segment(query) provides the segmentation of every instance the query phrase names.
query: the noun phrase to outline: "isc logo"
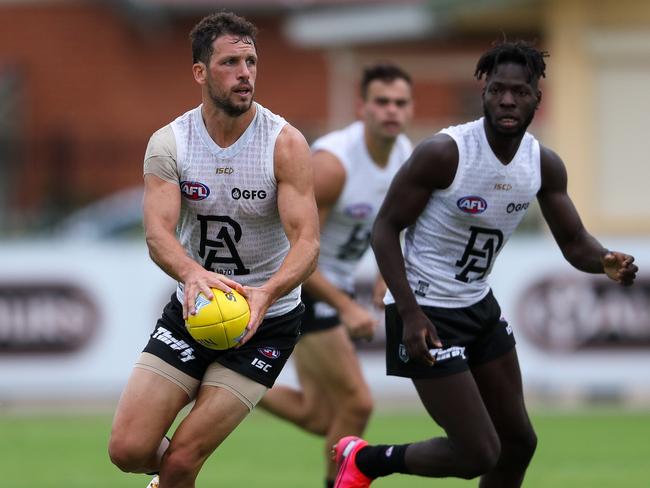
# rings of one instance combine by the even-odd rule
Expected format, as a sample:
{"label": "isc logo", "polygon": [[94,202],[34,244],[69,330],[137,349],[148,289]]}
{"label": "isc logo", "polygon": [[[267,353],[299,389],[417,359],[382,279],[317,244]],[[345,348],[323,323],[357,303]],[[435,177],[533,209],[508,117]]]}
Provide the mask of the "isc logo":
{"label": "isc logo", "polygon": [[457,205],[460,210],[466,213],[475,214],[484,212],[487,208],[487,202],[483,198],[476,196],[467,196],[461,198],[457,201]]}
{"label": "isc logo", "polygon": [[182,181],[180,185],[183,196],[191,200],[202,200],[208,197],[210,193],[209,188],[205,185],[199,182],[191,181]]}
{"label": "isc logo", "polygon": [[269,372],[269,371],[272,367],[272,365],[267,363],[264,361],[260,359],[256,358],[255,357],[251,363],[251,365],[252,365],[259,369],[263,370],[265,372]]}

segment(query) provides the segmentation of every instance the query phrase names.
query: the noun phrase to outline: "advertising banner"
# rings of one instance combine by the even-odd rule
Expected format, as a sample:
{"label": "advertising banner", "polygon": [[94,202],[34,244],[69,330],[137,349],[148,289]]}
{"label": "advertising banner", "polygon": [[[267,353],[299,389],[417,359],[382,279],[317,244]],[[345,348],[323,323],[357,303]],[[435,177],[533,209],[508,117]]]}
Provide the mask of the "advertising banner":
{"label": "advertising banner", "polygon": [[[21,242],[0,244],[0,402],[39,399],[116,399],[165,304],[174,290],[176,284],[152,263],[143,242],[90,242],[82,243],[56,242]],[[551,396],[574,395],[587,399],[591,396],[650,398],[650,275],[644,264],[650,262],[650,243],[643,239],[601,239],[609,247],[635,255],[641,271],[634,287],[624,288],[599,275],[582,274],[567,263],[553,242],[546,237],[524,238],[514,236],[497,261],[489,282],[515,335],[525,387],[530,392]],[[358,342],[362,366],[376,397],[416,398],[409,380],[385,376],[383,322],[372,342]],[[371,255],[363,259],[357,278],[359,299],[369,304],[375,271]],[[296,383],[295,374],[290,363],[277,381],[281,383]],[[382,311],[376,310],[377,317],[382,320]]]}

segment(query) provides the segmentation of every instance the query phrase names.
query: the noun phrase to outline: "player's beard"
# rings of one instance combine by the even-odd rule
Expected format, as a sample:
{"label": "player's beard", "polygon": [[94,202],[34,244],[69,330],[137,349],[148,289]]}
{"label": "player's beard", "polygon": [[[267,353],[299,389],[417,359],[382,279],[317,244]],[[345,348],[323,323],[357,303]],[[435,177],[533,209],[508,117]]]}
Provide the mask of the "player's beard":
{"label": "player's beard", "polygon": [[231,117],[237,117],[243,114],[249,110],[253,101],[253,92],[251,92],[251,97],[249,103],[243,103],[238,105],[233,103],[227,96],[221,96],[216,93],[209,84],[208,87],[208,94],[216,108],[221,110]]}
{"label": "player's beard", "polygon": [[531,124],[535,114],[535,110],[531,111],[530,115],[526,118],[516,131],[517,132],[506,132],[502,131],[498,125],[493,122],[493,117],[489,112],[484,101],[483,106],[483,112],[485,120],[492,130],[497,133],[507,136],[514,137],[521,137],[526,131],[530,124]]}

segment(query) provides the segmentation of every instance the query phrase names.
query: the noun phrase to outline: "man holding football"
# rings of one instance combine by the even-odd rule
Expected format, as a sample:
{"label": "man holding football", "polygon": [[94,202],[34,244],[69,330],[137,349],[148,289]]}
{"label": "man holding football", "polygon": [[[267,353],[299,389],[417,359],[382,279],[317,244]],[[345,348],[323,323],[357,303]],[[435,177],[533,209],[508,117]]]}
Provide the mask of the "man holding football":
{"label": "man holding football", "polygon": [[[292,351],[299,334],[300,320],[304,309],[300,299],[300,285],[314,269],[319,249],[318,219],[313,190],[309,148],[303,136],[285,120],[253,101],[257,67],[256,26],[232,13],[221,12],[202,19],[191,32],[194,80],[201,86],[202,104],[152,134],[145,156],[144,226],[150,255],[156,264],[179,283],[137,362],[116,410],[109,447],[110,458],[123,472],[158,473],[148,486],[156,488],[192,488],[204,461],[239,424],[273,384]],[[237,347],[221,351],[208,350],[193,339],[185,328],[184,320],[195,311],[195,302],[200,293],[211,300],[212,288],[243,293],[251,309],[247,330]],[[170,440],[165,436],[182,408],[194,399],[195,403]],[[255,365],[264,360],[264,369]]]}

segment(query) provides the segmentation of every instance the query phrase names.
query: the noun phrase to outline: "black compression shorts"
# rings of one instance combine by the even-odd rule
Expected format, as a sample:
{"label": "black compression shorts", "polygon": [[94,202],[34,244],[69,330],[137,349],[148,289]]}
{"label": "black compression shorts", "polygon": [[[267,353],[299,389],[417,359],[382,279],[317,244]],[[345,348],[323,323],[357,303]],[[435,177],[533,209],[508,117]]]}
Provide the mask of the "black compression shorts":
{"label": "black compression shorts", "polygon": [[491,291],[484,298],[472,306],[461,308],[449,308],[422,306],[423,311],[436,327],[439,338],[443,345],[442,349],[432,349],[436,361],[433,366],[425,366],[411,360],[402,341],[403,324],[395,304],[388,305],[385,312],[386,318],[386,354],[387,374],[418,379],[439,377],[464,371],[504,355],[515,347],[515,340],[511,328],[501,314],[501,310]]}
{"label": "black compression shorts", "polygon": [[156,325],[143,351],[155,355],[174,367],[192,377],[201,380],[208,366],[215,361],[227,368],[237,372],[267,387],[271,388],[292,352],[300,334],[300,326],[304,308],[302,304],[286,314],[263,320],[255,334],[244,346],[220,351],[209,349],[196,342],[186,329],[182,315],[182,307],[174,293]]}

